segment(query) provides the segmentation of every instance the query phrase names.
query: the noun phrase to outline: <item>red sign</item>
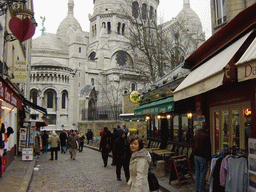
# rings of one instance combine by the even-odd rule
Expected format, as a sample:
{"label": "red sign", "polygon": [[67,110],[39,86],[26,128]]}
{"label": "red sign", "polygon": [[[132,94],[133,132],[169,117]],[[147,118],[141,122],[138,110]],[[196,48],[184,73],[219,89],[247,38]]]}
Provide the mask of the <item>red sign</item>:
{"label": "red sign", "polygon": [[9,27],[14,36],[20,41],[22,42],[26,40],[31,38],[34,35],[35,31],[35,27],[28,17],[27,17],[23,20],[20,19],[16,17],[12,17],[9,23]]}
{"label": "red sign", "polygon": [[22,110],[22,101],[20,97],[18,95],[8,84],[3,78],[3,77],[0,76],[0,99],[2,99],[4,101],[17,108],[20,110]]}

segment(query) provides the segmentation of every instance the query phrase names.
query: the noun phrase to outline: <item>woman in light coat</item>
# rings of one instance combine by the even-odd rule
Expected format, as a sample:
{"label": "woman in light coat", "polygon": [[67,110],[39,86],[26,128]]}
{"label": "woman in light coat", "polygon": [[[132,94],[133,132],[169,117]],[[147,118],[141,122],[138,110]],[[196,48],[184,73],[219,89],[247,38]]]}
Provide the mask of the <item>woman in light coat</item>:
{"label": "woman in light coat", "polygon": [[128,182],[128,185],[130,185],[130,192],[149,192],[148,175],[149,164],[151,161],[151,157],[148,151],[143,148],[143,143],[141,139],[132,139],[130,142],[130,147],[132,154],[130,162],[129,171],[130,169],[130,178]]}

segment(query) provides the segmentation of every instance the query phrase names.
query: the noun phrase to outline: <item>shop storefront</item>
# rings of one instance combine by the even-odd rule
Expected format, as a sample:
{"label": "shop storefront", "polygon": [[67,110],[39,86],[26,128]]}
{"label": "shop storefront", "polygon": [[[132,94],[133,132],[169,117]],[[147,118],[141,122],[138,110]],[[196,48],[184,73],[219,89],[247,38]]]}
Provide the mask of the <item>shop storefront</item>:
{"label": "shop storefront", "polygon": [[[212,154],[218,153],[224,150],[236,150],[236,152],[247,152],[248,142],[248,137],[256,137],[255,99],[256,82],[254,78],[253,60],[255,60],[255,50],[256,22],[255,9],[256,5],[253,5],[240,13],[231,21],[225,26],[217,32],[191,55],[186,60],[186,65],[190,67],[191,72],[174,92],[174,99],[175,103],[195,97],[194,107],[195,105],[195,116],[200,117],[204,117],[207,125],[210,129],[212,145]],[[247,55],[247,59],[242,59],[245,55]]]}
{"label": "shop storefront", "polygon": [[17,134],[18,110],[22,110],[22,101],[21,99],[12,86],[12,84],[7,81],[1,76],[0,77],[0,98],[1,114],[0,112],[1,118],[1,124],[0,131],[1,129],[0,140],[0,145],[1,143],[0,150],[0,166],[2,161],[1,162],[2,159],[5,164],[6,162],[5,166],[8,166],[13,160],[16,153],[17,140],[16,139]]}

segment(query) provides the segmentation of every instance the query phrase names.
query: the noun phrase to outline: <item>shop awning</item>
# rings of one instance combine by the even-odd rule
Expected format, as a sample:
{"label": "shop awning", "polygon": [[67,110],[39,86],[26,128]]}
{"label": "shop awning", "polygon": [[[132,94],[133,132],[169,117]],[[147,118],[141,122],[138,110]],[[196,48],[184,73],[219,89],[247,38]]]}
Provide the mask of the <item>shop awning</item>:
{"label": "shop awning", "polygon": [[47,110],[46,109],[31,102],[24,97],[25,96],[20,95],[22,99],[22,102],[26,105],[44,114],[47,114]]}
{"label": "shop awning", "polygon": [[256,78],[256,38],[255,38],[243,55],[240,59],[236,64],[238,68],[237,67],[238,73],[238,80],[239,82],[247,80]]}
{"label": "shop awning", "polygon": [[169,112],[174,110],[174,102],[173,97],[169,97],[169,98],[157,101],[140,106],[139,107],[135,109],[135,115],[143,115],[159,113]]}
{"label": "shop awning", "polygon": [[6,81],[1,75],[0,78],[0,99],[8,103],[14,107],[19,108],[17,109],[22,110],[22,99],[20,97]]}
{"label": "shop awning", "polygon": [[252,32],[250,32],[245,35],[227,47],[216,55],[211,58],[190,73],[184,80],[176,89],[173,93],[174,95],[174,101],[178,101],[187,98],[204,93],[208,91],[218,87],[223,84],[224,70],[224,69],[251,33]]}
{"label": "shop awning", "polygon": [[137,120],[141,121],[145,121],[145,116],[142,116],[134,115],[134,113],[129,113],[125,114],[120,114],[119,117],[120,115],[120,120],[125,121],[139,121]]}

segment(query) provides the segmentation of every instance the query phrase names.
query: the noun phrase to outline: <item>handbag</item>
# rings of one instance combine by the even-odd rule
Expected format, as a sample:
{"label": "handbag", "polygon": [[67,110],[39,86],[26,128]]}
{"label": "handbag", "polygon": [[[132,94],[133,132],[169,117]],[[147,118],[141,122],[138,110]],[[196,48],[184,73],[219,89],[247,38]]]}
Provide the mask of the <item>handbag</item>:
{"label": "handbag", "polygon": [[149,171],[148,174],[148,179],[149,187],[150,191],[154,191],[159,189],[160,188],[158,180],[154,173],[153,173]]}

